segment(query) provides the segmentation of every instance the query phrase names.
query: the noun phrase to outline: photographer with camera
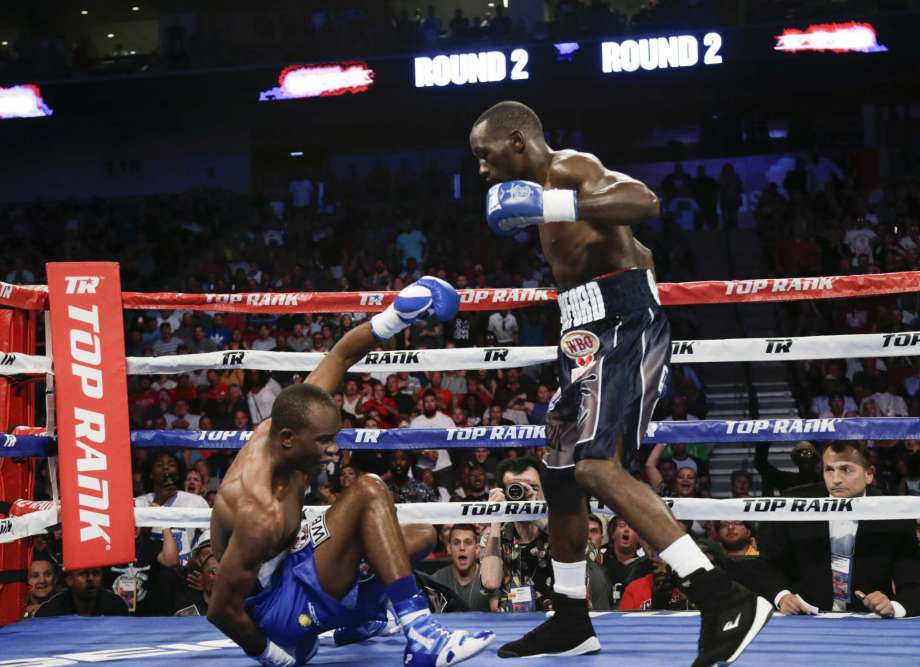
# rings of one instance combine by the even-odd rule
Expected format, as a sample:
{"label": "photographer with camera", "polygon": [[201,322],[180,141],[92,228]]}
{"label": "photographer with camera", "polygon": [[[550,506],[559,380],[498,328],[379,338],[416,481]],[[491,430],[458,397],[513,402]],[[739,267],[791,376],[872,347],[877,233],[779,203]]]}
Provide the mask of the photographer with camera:
{"label": "photographer with camera", "polygon": [[[493,598],[493,610],[510,612],[544,610],[549,602],[553,587],[553,573],[545,520],[507,523],[493,522],[483,534],[481,540],[481,579],[484,590],[498,592],[497,598]],[[544,500],[538,469],[538,462],[531,457],[502,460],[496,471],[497,486],[489,494],[488,502],[503,502],[507,500]]]}
{"label": "photographer with camera", "polygon": [[[503,523],[494,521],[483,533],[480,543],[482,588],[499,594],[492,599],[492,610],[506,612],[551,610],[555,567],[566,566],[552,560],[545,520]],[[497,486],[489,494],[488,502],[521,501],[543,501],[544,497],[536,459],[527,456],[519,458],[502,460],[496,471]],[[588,568],[588,589],[592,609],[599,610],[610,610],[609,587],[602,569],[591,562]]]}

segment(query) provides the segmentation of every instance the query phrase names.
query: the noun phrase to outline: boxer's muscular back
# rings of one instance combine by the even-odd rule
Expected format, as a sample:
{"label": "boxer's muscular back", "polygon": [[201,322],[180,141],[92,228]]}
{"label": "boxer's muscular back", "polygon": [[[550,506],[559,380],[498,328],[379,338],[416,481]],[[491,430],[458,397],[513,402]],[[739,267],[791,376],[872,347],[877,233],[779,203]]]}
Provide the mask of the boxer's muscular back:
{"label": "boxer's muscular back", "polygon": [[[597,277],[620,269],[637,268],[654,269],[651,251],[634,238],[631,227],[627,225],[599,224],[584,222],[545,224],[539,227],[540,240],[544,255],[560,288],[569,289]],[[578,178],[578,167],[572,168],[573,158],[596,161],[594,156],[569,150],[554,152],[544,187],[578,189],[580,184],[572,181]],[[561,168],[562,162],[567,162],[565,169]],[[617,176],[614,172],[606,170],[610,175]]]}
{"label": "boxer's muscular back", "polygon": [[302,515],[302,501],[308,482],[307,477],[301,473],[293,473],[290,482],[281,488],[273,488],[272,476],[264,441],[268,436],[269,420],[265,420],[257,429],[249,443],[241,450],[228,470],[220,486],[212,511],[210,527],[212,548],[216,556],[220,559],[235,529],[243,522],[257,522],[263,526],[271,525],[270,533],[278,536],[274,544],[260,545],[272,556],[279,554],[293,542],[300,528]]}

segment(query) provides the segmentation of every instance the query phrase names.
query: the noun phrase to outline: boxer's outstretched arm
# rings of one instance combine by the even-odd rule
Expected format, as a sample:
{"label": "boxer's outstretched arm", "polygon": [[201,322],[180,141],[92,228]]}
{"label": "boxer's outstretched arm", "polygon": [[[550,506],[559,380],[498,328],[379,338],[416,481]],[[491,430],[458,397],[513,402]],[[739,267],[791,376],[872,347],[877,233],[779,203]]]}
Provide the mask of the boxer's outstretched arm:
{"label": "boxer's outstretched arm", "polygon": [[624,174],[608,170],[593,156],[577,154],[558,161],[549,176],[554,187],[576,190],[578,219],[592,223],[626,225],[636,224],[659,214],[659,202],[656,194],[643,183]]}
{"label": "boxer's outstretched arm", "polygon": [[214,584],[208,610],[208,620],[242,648],[249,656],[258,656],[266,649],[267,641],[265,636],[245,610],[245,597],[253,590],[261,564],[271,558],[270,547],[280,539],[273,532],[272,526],[275,522],[265,520],[264,512],[252,506],[246,511],[250,519],[238,523],[220,560],[220,568]]}
{"label": "boxer's outstretched arm", "polygon": [[381,341],[391,338],[408,327],[419,318],[433,314],[441,322],[455,318],[459,305],[459,296],[453,287],[441,279],[431,276],[425,276],[400,291],[393,302],[382,312],[375,315],[367,322],[350,331],[338,341],[313,372],[307,377],[306,381],[331,393],[339,386],[348,370]]}
{"label": "boxer's outstretched arm", "polygon": [[318,386],[331,394],[340,385],[349,369],[380,342],[374,336],[370,322],[366,322],[351,330],[342,337],[306,379],[306,382]]}

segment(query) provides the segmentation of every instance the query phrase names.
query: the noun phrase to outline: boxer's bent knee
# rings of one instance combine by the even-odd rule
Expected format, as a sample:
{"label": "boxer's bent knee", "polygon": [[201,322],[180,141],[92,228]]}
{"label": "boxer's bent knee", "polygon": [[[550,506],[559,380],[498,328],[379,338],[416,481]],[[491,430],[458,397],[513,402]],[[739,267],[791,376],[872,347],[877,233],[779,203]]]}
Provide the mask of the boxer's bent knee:
{"label": "boxer's bent knee", "polygon": [[551,468],[541,463],[540,470],[540,475],[546,500],[553,511],[569,513],[578,513],[585,506],[586,498],[582,489],[577,485],[575,474],[575,467],[571,466],[563,468]]}
{"label": "boxer's bent knee", "polygon": [[407,551],[410,557],[413,561],[418,560],[423,558],[436,548],[437,544],[437,532],[432,524],[403,524],[401,528],[406,545]]}
{"label": "boxer's bent knee", "polygon": [[392,501],[392,497],[386,484],[377,474],[363,474],[357,478],[349,488],[368,499],[384,498],[388,500]]}
{"label": "boxer's bent knee", "polygon": [[404,535],[410,536],[418,543],[433,549],[437,544],[437,532],[432,524],[412,523],[414,524],[404,524],[402,527]]}

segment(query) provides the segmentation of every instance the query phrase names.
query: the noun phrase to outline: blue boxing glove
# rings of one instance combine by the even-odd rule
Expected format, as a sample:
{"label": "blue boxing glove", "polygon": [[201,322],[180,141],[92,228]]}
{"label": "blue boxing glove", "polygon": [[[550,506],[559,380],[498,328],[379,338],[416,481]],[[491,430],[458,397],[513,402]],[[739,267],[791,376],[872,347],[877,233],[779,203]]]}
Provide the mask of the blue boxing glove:
{"label": "blue boxing glove", "polygon": [[459,306],[459,295],[449,283],[432,276],[425,276],[401,290],[394,301],[387,309],[371,318],[371,324],[374,335],[377,339],[386,340],[432,312],[439,321],[446,321],[455,317]]}
{"label": "blue boxing glove", "polygon": [[546,190],[538,184],[528,181],[517,180],[496,184],[490,188],[487,197],[487,222],[491,230],[500,236],[511,236],[517,229],[547,222],[562,222],[575,221],[577,217],[577,194],[574,190],[556,189]]}

